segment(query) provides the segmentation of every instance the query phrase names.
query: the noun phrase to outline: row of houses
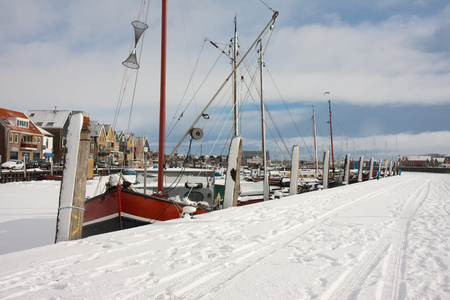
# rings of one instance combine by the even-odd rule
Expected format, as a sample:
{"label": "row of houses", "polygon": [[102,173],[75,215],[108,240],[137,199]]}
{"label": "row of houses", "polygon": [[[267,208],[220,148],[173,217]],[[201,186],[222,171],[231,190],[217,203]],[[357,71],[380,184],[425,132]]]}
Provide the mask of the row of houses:
{"label": "row of houses", "polygon": [[[0,154],[2,163],[12,159],[27,161],[38,158],[46,158],[56,164],[61,164],[64,159],[66,136],[71,116],[78,113],[89,116],[88,112],[65,110],[29,110],[24,113],[0,108]],[[149,142],[146,137],[138,137],[131,133],[126,133],[122,131],[114,131],[111,125],[102,124],[98,121],[91,121],[90,157],[97,163],[112,164],[124,166],[133,165],[144,160],[144,153],[151,155]]]}
{"label": "row of houses", "polygon": [[429,155],[422,155],[420,156],[404,156],[400,157],[400,166],[405,167],[415,167],[419,168],[434,167],[449,167],[450,161],[450,155],[446,155],[443,157],[436,157]]}
{"label": "row of houses", "polygon": [[[64,159],[65,147],[67,132],[71,116],[78,113],[90,116],[87,112],[67,110],[28,110],[24,113],[0,108],[0,146],[1,163],[11,159],[16,159],[26,161],[37,158],[46,158],[56,164],[61,164]],[[140,137],[133,134],[114,130],[112,125],[105,124],[91,120],[90,156],[98,166],[116,165],[121,166],[140,167],[143,161],[145,153],[150,164],[157,164],[158,153],[150,151],[150,145],[147,137]],[[194,156],[177,155],[173,157],[166,156],[166,163],[171,166],[199,166],[205,163],[214,166],[226,166],[227,156]],[[243,158],[244,164],[253,165],[261,164],[262,151],[243,151]]]}

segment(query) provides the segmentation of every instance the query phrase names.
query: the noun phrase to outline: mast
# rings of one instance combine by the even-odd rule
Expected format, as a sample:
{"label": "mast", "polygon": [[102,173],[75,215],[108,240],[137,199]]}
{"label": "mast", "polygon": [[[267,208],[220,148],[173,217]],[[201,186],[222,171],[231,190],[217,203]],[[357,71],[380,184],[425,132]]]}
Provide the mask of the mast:
{"label": "mast", "polygon": [[317,178],[318,170],[318,157],[317,150],[316,133],[316,125],[315,116],[314,105],[312,106],[313,110],[313,114],[312,119],[313,123],[313,127],[314,145],[314,156],[315,174]]}
{"label": "mast", "polygon": [[[176,146],[174,148],[171,155],[175,153],[175,152],[184,140],[194,127],[195,125],[216,98],[228,82],[236,70],[234,69],[228,76],[217,91],[197,117]],[[252,44],[247,51],[237,63],[236,68],[238,68],[256,44],[267,29],[273,25],[275,21],[279,14],[278,12],[274,12],[273,16],[266,26]]]}
{"label": "mast", "polygon": [[259,50],[260,78],[260,86],[261,108],[261,120],[262,140],[263,162],[263,167],[264,169],[263,174],[264,178],[263,185],[264,201],[269,200],[269,182],[267,166],[266,144],[265,125],[265,108],[264,104],[263,85],[263,57],[262,44],[262,40],[259,40],[259,46],[260,46]]}
{"label": "mast", "polygon": [[164,143],[165,135],[165,111],[166,89],[166,57],[167,35],[167,0],[162,0],[162,14],[161,37],[161,62],[160,97],[160,108],[159,141],[159,148],[158,171],[158,187],[157,189],[158,193],[162,193],[163,189],[164,175],[163,169],[164,167],[164,153],[165,147]]}
{"label": "mast", "polygon": [[235,136],[239,136],[238,112],[239,106],[238,108],[237,99],[237,73],[236,75],[237,59],[238,54],[237,45],[237,17],[235,14],[234,23],[234,28],[233,49],[233,71],[234,69],[233,76],[233,93],[234,115],[234,122]]}
{"label": "mast", "polygon": [[[333,142],[332,125],[332,117],[331,102],[332,101],[328,100],[329,108],[329,118],[330,130],[331,148],[331,154],[332,166],[333,170],[335,166],[334,163],[334,155]],[[328,93],[329,95],[329,92],[325,92]]]}

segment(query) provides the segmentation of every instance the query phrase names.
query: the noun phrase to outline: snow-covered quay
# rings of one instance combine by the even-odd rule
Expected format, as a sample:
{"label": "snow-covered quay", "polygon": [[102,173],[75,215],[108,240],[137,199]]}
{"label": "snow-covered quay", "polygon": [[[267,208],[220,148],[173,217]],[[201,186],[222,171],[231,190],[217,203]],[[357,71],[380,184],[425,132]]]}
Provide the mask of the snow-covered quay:
{"label": "snow-covered quay", "polygon": [[[450,217],[450,174],[404,173],[398,176],[340,187],[237,208],[232,208],[200,216],[158,223],[129,230],[0,255],[0,299],[450,299]],[[44,185],[36,200],[56,192],[50,187]],[[0,185],[0,193],[9,187]]]}

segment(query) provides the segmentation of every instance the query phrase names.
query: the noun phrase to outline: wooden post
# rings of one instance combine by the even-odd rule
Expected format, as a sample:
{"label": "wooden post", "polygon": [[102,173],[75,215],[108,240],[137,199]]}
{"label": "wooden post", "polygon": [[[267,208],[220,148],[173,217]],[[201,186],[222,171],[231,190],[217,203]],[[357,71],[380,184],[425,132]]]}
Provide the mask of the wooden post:
{"label": "wooden post", "polygon": [[224,196],[223,208],[227,208],[237,206],[239,190],[240,190],[240,172],[242,156],[242,137],[234,137],[231,142],[230,147],[228,158],[228,162],[226,176]]}
{"label": "wooden post", "polygon": [[298,145],[294,145],[292,151],[291,173],[290,178],[290,184],[289,195],[296,195],[298,190],[298,178],[299,160],[300,152],[299,147]]}
{"label": "wooden post", "polygon": [[361,156],[359,160],[358,178],[358,182],[362,182],[363,167],[364,163],[364,156]]}
{"label": "wooden post", "polygon": [[342,184],[349,184],[349,180],[350,166],[350,154],[346,154],[345,158],[344,167],[344,176]]}
{"label": "wooden post", "polygon": [[370,163],[369,176],[369,180],[372,180],[373,178],[373,170],[374,162],[374,158],[370,158]]}
{"label": "wooden post", "polygon": [[82,228],[84,212],[84,205],[86,189],[87,171],[87,167],[89,155],[90,135],[91,130],[89,117],[80,113],[71,116],[66,141],[66,153],[64,161],[63,175],[61,185],[55,242],[65,241],[79,239],[82,237]]}
{"label": "wooden post", "polygon": [[378,173],[381,177],[382,163],[382,159],[379,159],[378,162]]}
{"label": "wooden post", "polygon": [[330,154],[329,150],[328,150],[324,152],[323,165],[323,174],[322,179],[323,177],[322,184],[323,188],[326,189],[328,188],[329,169],[330,165]]}
{"label": "wooden post", "polygon": [[392,175],[393,161],[390,161],[389,170],[388,176],[391,176]]}

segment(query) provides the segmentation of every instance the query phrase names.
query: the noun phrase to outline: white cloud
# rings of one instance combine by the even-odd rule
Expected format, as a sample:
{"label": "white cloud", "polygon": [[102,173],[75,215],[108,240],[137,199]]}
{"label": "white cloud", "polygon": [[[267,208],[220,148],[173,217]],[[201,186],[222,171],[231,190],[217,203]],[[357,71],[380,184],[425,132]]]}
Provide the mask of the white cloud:
{"label": "white cloud", "polygon": [[[276,4],[281,13],[264,61],[285,101],[309,104],[325,101],[323,93],[330,90],[333,100],[361,105],[404,105],[414,103],[441,104],[450,102],[450,47],[446,34],[450,25],[450,6],[435,15],[421,16],[406,13],[395,15],[376,23],[373,19],[353,24],[339,11],[330,11],[319,2],[284,1]],[[0,2],[0,84],[2,107],[22,111],[29,109],[53,109],[54,105],[62,109],[79,109],[89,111],[93,117],[107,123],[111,123],[119,94],[123,71],[121,63],[128,55],[133,36],[131,21],[137,17],[140,1],[73,1],[69,2],[16,0]],[[183,95],[192,69],[195,65],[205,36],[219,43],[227,43],[232,36],[234,14],[238,15],[239,33],[242,54],[271,17],[272,12],[258,2],[229,2],[200,0],[196,1],[169,1],[168,89],[168,121]],[[148,22],[139,80],[136,92],[132,128],[154,127],[158,118],[155,110],[159,102],[160,3],[152,2]],[[230,71],[229,61],[222,58],[196,98],[196,103],[200,106],[210,99]],[[220,53],[206,42],[198,72],[193,80],[196,88]],[[267,100],[271,105],[279,101],[278,91],[268,82],[265,93]],[[123,106],[126,120],[134,82],[130,78]],[[257,115],[251,114],[245,129],[256,134],[259,129]],[[275,114],[285,127],[288,122],[281,112]],[[302,119],[310,117],[299,109],[295,115]],[[365,128],[376,134],[384,129]],[[428,134],[413,136],[427,141]],[[193,92],[191,88],[185,98],[190,99]],[[399,8],[404,1],[396,1],[395,7]],[[412,149],[422,150],[411,144]],[[105,111],[112,114],[109,119]],[[194,116],[186,114],[186,119]]]}

